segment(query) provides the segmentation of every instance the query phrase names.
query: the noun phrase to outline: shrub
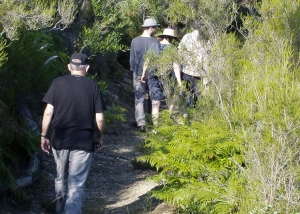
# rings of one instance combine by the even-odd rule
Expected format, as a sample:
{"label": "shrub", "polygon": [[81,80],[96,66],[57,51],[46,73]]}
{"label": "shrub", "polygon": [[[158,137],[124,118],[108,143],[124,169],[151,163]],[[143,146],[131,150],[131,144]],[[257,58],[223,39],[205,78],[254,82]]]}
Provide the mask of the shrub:
{"label": "shrub", "polygon": [[241,138],[235,135],[225,126],[209,121],[198,122],[194,121],[190,125],[179,125],[171,122],[166,113],[160,120],[166,122],[157,128],[155,134],[150,134],[146,141],[146,147],[151,148],[151,153],[140,158],[142,160],[148,162],[158,170],[162,170],[159,174],[153,177],[154,181],[160,181],[164,184],[162,188],[153,191],[153,195],[158,198],[169,202],[181,208],[189,213],[204,213],[208,212],[219,213],[229,213],[238,208],[238,198],[237,194],[243,187],[239,185],[243,180],[239,179],[241,175],[238,165],[243,165],[244,161],[242,155],[244,148]]}

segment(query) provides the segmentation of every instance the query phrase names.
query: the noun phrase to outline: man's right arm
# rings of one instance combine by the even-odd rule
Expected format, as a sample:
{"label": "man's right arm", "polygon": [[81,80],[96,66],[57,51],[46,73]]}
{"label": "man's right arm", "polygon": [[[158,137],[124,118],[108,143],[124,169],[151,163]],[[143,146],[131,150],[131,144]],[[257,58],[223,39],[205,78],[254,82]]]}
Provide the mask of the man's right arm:
{"label": "man's right arm", "polygon": [[146,81],[146,72],[148,67],[149,61],[149,59],[146,59],[144,62],[143,69],[142,78],[141,76],[141,80],[144,84]]}
{"label": "man's right arm", "polygon": [[50,143],[48,138],[46,137],[48,129],[52,120],[52,118],[54,110],[54,106],[50,104],[47,104],[47,105],[44,112],[42,123],[41,141],[41,149],[49,155],[50,149]]}
{"label": "man's right arm", "polygon": [[135,59],[134,48],[134,44],[132,40],[131,44],[130,53],[130,63],[129,61],[130,65],[130,69],[133,73],[135,67],[134,63],[135,65]]}

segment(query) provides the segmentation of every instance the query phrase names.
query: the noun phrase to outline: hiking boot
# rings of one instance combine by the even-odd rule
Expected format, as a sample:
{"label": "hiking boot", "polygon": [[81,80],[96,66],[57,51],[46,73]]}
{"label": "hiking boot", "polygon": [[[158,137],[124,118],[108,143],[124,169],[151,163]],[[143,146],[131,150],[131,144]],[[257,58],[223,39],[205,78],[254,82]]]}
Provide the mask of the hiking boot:
{"label": "hiking boot", "polygon": [[135,122],[130,122],[130,126],[136,128],[138,128],[137,123],[138,122],[133,121]]}
{"label": "hiking boot", "polygon": [[154,128],[153,131],[152,129],[150,133],[153,134],[157,134],[157,132]]}
{"label": "hiking boot", "polygon": [[146,132],[146,127],[143,125],[142,125],[138,127],[139,131],[142,132]]}

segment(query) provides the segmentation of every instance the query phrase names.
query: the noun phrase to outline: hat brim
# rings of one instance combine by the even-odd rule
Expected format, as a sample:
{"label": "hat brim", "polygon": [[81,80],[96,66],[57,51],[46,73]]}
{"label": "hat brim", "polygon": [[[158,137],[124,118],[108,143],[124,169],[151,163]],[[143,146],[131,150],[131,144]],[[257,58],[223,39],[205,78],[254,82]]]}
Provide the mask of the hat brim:
{"label": "hat brim", "polygon": [[175,38],[179,38],[178,37],[173,35],[160,34],[156,36],[158,37],[167,36]]}
{"label": "hat brim", "polygon": [[155,27],[161,25],[159,24],[155,25],[142,25],[142,27]]}

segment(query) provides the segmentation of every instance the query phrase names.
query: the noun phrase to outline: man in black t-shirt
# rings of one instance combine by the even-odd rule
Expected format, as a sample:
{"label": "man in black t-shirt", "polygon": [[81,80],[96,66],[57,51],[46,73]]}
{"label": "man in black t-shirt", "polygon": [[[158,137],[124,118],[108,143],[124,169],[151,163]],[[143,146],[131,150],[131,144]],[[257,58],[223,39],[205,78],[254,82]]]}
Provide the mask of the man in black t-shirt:
{"label": "man in black t-shirt", "polygon": [[[133,81],[135,101],[135,118],[140,131],[144,132],[145,130],[146,121],[144,109],[144,99],[147,92],[147,85],[141,81],[141,78],[143,70],[144,58],[143,58],[147,51],[151,43],[159,41],[153,37],[156,31],[156,27],[160,24],[157,24],[156,20],[152,18],[144,19],[143,27],[143,31],[142,35],[137,37],[133,39],[131,43],[130,54],[130,69],[133,73]],[[150,106],[152,105],[147,105]]]}
{"label": "man in black t-shirt", "polygon": [[[103,134],[105,126],[104,116],[103,112],[106,108],[97,83],[84,76],[90,67],[86,62],[87,56],[81,53],[72,54],[68,67],[72,74],[56,78],[51,85],[42,101],[47,104],[45,109],[42,123],[41,144],[42,150],[48,154],[50,153],[50,140],[46,137],[50,124],[52,128],[51,145],[53,154],[57,168],[57,176],[55,180],[55,190],[57,202],[56,207],[56,213],[72,214],[81,213],[84,194],[84,186],[90,167],[93,152],[95,151],[95,144],[98,148],[96,150],[100,150],[103,144]],[[99,133],[97,138],[93,139],[95,119]]]}

